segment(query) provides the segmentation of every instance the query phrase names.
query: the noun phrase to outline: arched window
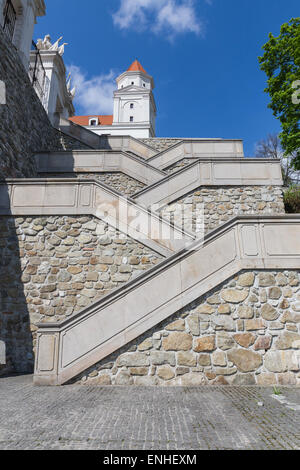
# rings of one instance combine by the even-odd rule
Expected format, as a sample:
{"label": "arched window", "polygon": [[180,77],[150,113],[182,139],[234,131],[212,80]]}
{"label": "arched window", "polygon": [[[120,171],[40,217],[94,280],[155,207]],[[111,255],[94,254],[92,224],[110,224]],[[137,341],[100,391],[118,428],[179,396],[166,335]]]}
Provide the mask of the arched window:
{"label": "arched window", "polygon": [[130,116],[130,122],[134,122],[134,117],[132,116]]}
{"label": "arched window", "polygon": [[134,108],[134,104],[132,102],[130,105],[130,109],[133,109]]}
{"label": "arched window", "polygon": [[89,121],[89,125],[92,126],[98,126],[99,122],[97,118],[91,118]]}

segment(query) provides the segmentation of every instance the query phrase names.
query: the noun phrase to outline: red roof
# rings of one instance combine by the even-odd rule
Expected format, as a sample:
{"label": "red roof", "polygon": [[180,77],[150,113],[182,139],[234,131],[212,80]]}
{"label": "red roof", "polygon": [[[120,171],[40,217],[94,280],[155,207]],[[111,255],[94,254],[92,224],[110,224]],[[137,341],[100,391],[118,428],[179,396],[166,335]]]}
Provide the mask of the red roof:
{"label": "red roof", "polygon": [[147,74],[147,73],[138,60],[136,59],[131,65],[128,69],[128,71],[140,71],[146,74]]}
{"label": "red roof", "polygon": [[86,116],[74,116],[68,119],[74,123],[83,126],[88,126],[89,124],[89,120],[92,118],[98,118],[99,122],[99,125],[108,126],[112,125],[113,123],[113,115],[90,115]]}

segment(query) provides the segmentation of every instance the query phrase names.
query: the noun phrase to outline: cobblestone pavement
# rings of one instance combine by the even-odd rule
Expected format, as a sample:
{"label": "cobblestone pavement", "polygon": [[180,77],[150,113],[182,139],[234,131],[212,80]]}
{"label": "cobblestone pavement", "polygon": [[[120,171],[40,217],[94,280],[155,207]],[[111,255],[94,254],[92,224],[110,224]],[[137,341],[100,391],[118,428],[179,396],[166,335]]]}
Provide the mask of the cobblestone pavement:
{"label": "cobblestone pavement", "polygon": [[103,450],[126,449],[164,450],[239,449],[300,449],[300,389],[280,387],[285,399],[282,403],[272,397],[273,388],[242,387],[155,388],[69,386],[49,388],[32,386],[32,376],[0,378],[0,449],[99,449]]}

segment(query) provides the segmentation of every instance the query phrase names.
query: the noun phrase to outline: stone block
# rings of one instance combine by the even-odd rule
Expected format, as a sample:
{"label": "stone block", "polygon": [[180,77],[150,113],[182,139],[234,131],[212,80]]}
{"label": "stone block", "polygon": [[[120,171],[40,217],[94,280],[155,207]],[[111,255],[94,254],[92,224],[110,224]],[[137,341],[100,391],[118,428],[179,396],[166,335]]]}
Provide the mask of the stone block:
{"label": "stone block", "polygon": [[196,315],[189,315],[187,318],[187,323],[190,333],[195,336],[199,336],[200,332],[200,328],[199,317]]}
{"label": "stone block", "polygon": [[195,352],[208,352],[212,351],[216,349],[215,340],[215,336],[213,335],[209,335],[211,336],[205,336],[195,340],[194,346],[193,348]]}
{"label": "stone block", "polygon": [[170,380],[174,378],[175,377],[175,373],[174,372],[168,365],[166,365],[158,367],[157,372],[158,377],[162,379],[163,380]]}
{"label": "stone block", "polygon": [[254,345],[254,350],[258,351],[259,350],[266,350],[270,349],[272,342],[272,336],[259,336],[256,341]]}
{"label": "stone block", "polygon": [[115,385],[124,386],[133,385],[133,378],[128,371],[120,371],[117,375],[115,379]]}
{"label": "stone block", "polygon": [[267,303],[266,304],[265,303],[261,309],[261,312],[262,318],[268,321],[272,321],[276,320],[279,316],[279,314],[276,309],[271,305]]}
{"label": "stone block", "polygon": [[167,325],[165,329],[169,331],[184,331],[185,329],[185,321],[182,319],[180,319],[173,322],[168,325]]}
{"label": "stone block", "polygon": [[199,386],[206,385],[207,383],[207,381],[203,373],[195,373],[191,372],[193,373],[186,374],[181,377],[181,385],[184,386]]}
{"label": "stone block", "polygon": [[299,352],[295,351],[278,351],[270,350],[265,354],[264,359],[264,365],[266,369],[270,372],[279,373],[290,371],[294,371],[296,372],[300,370],[299,357]]}
{"label": "stone block", "polygon": [[262,386],[267,386],[276,385],[276,375],[272,373],[262,373],[258,375],[257,374],[256,379],[257,385]]}
{"label": "stone block", "polygon": [[240,334],[236,334],[233,336],[235,341],[241,346],[245,348],[247,348],[252,345],[254,344],[256,337],[257,336],[252,333],[238,333]]}
{"label": "stone block", "polygon": [[253,286],[255,278],[255,277],[254,273],[248,272],[239,276],[238,280],[237,282],[239,286],[245,287],[249,287]]}
{"label": "stone block", "polygon": [[175,357],[175,353],[170,352],[156,351],[151,351],[150,357],[151,359],[151,363],[154,365],[161,365],[168,364],[172,366],[175,366],[176,362]]}
{"label": "stone block", "polygon": [[237,311],[239,318],[244,319],[252,319],[254,316],[254,312],[252,307],[244,305],[240,305]]}
{"label": "stone block", "polygon": [[150,365],[150,361],[148,356],[143,353],[126,353],[122,355],[117,359],[117,366],[120,367],[124,367],[122,366],[129,367],[137,367],[148,366]]}
{"label": "stone block", "polygon": [[252,351],[243,349],[233,349],[227,353],[228,360],[234,363],[239,370],[239,371],[244,372],[249,372],[257,370],[262,364],[263,360],[261,355]]}
{"label": "stone block", "polygon": [[212,354],[212,364],[215,366],[226,366],[227,364],[226,355],[224,352],[216,351]]}
{"label": "stone block", "polygon": [[226,289],[221,292],[222,299],[226,302],[233,303],[237,303],[244,302],[248,296],[250,291],[246,290],[230,289]]}
{"label": "stone block", "polygon": [[163,339],[162,345],[164,350],[167,351],[186,351],[191,349],[193,340],[191,335],[181,332],[176,332],[172,333],[167,337]]}
{"label": "stone block", "polygon": [[249,373],[245,374],[237,374],[234,378],[232,382],[232,385],[237,386],[244,386],[255,385],[256,383],[255,379],[254,374],[250,374]]}
{"label": "stone block", "polygon": [[189,352],[178,352],[177,357],[177,364],[181,366],[194,367],[197,365],[197,361],[196,357],[193,353]]}
{"label": "stone block", "polygon": [[280,334],[279,338],[277,339],[275,343],[275,347],[279,350],[284,350],[293,348],[294,349],[300,349],[300,335],[297,333],[292,332],[288,331],[284,331],[284,332]]}
{"label": "stone block", "polygon": [[230,334],[225,332],[218,332],[217,335],[217,345],[219,349],[223,350],[227,350],[232,348],[235,344],[234,340]]}

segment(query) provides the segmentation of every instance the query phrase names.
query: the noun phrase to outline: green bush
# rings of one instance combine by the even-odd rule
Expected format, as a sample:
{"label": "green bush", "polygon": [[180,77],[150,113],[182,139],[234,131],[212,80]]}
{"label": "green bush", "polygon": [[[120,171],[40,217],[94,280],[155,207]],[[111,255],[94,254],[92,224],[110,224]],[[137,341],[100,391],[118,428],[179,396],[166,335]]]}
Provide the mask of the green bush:
{"label": "green bush", "polygon": [[300,186],[295,185],[291,186],[290,186],[288,190],[284,193],[284,197],[285,209],[287,213],[300,213]]}

